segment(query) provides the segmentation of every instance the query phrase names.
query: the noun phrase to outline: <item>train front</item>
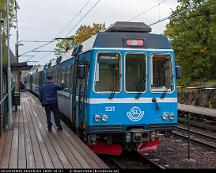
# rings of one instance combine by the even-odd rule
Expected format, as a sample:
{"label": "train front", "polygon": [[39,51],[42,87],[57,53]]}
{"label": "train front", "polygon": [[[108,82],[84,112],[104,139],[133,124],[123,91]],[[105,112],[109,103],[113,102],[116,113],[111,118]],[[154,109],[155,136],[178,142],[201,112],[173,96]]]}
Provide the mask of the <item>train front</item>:
{"label": "train front", "polygon": [[[107,33],[103,35],[103,38],[111,39],[113,36],[116,47],[111,47],[101,48],[98,46],[94,50],[94,62],[90,68],[94,70],[90,74],[92,78],[92,91],[88,100],[89,106],[89,117],[87,125],[87,140],[90,147],[98,154],[111,154],[116,155],[121,154],[123,149],[130,151],[135,150],[142,154],[156,150],[159,143],[158,134],[167,134],[177,127],[177,104],[175,63],[174,54],[166,37],[161,35],[137,33],[123,33]],[[121,46],[116,46],[117,37]]]}

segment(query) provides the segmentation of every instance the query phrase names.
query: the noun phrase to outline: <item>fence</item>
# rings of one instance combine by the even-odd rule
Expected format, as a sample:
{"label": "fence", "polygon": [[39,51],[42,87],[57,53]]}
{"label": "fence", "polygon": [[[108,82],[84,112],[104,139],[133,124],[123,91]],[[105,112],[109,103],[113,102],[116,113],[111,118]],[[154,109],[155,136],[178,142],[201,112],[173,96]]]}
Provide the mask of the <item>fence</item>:
{"label": "fence", "polygon": [[7,97],[8,99],[8,94],[4,95],[2,100],[0,102],[0,138],[2,134],[2,130],[5,131],[6,126],[6,122],[7,118],[5,117],[7,117],[8,107],[8,101]]}

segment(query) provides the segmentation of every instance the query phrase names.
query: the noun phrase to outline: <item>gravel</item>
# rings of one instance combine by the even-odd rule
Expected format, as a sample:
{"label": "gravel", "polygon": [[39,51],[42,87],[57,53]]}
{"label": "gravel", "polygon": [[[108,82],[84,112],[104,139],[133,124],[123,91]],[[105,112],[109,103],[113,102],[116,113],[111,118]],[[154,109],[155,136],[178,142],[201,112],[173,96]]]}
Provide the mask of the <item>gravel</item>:
{"label": "gravel", "polygon": [[191,143],[190,158],[190,160],[188,160],[188,145],[187,141],[175,136],[171,135],[171,137],[167,138],[163,136],[160,137],[160,143],[156,152],[152,152],[147,155],[146,156],[151,159],[156,160],[155,162],[166,168],[172,168],[177,169],[175,168],[190,169],[215,169],[216,167],[216,151],[212,151],[210,150],[193,143]]}

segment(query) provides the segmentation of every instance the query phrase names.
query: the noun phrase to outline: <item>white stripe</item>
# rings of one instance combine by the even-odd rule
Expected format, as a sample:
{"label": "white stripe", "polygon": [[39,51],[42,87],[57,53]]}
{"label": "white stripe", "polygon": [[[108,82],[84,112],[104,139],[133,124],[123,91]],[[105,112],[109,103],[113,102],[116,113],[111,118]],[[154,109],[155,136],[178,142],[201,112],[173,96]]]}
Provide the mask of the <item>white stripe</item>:
{"label": "white stripe", "polygon": [[143,48],[139,49],[125,48],[100,48],[94,47],[93,50],[130,50],[135,51],[139,50],[140,52],[140,50],[145,51],[153,51],[168,52],[173,52],[173,49],[141,49]]}
{"label": "white stripe", "polygon": [[[152,98],[141,98],[137,99],[133,98],[115,98],[111,99],[107,98],[89,98],[84,102],[91,104],[96,104],[113,103],[153,103],[152,100]],[[157,102],[160,103],[168,103],[166,102],[173,103],[177,103],[177,98],[166,98],[160,99],[162,98],[156,98]]]}

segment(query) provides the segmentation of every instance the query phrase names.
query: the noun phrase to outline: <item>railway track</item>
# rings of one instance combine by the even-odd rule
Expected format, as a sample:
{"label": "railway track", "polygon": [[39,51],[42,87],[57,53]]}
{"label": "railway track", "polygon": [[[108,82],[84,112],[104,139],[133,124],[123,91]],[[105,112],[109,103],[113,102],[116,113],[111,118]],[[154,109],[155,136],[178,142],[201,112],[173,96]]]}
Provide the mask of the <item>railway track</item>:
{"label": "railway track", "polygon": [[[191,142],[193,142],[200,145],[208,148],[215,151],[216,149],[216,137],[212,135],[211,135],[201,132],[194,130],[190,130],[190,138]],[[188,129],[184,128],[179,126],[177,130],[172,132],[172,134],[173,134],[182,138],[186,140],[188,140]]]}
{"label": "railway track", "polygon": [[101,157],[111,168],[126,169],[165,169],[165,168],[157,164],[151,160],[143,156],[138,153],[134,152],[124,152],[122,155],[118,156],[101,156]]}

